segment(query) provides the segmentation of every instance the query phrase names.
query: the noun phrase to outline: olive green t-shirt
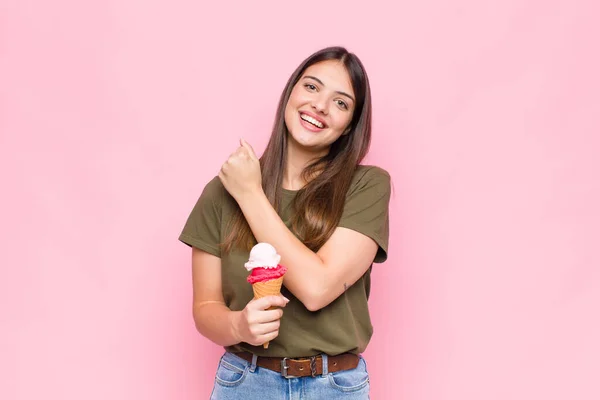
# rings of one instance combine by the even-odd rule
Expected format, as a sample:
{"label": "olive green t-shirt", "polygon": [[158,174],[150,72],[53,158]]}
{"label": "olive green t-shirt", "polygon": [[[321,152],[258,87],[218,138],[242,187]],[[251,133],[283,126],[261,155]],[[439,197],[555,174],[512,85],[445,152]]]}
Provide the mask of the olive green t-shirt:
{"label": "olive green t-shirt", "polygon": [[[268,349],[243,343],[226,348],[230,352],[248,351],[261,356],[288,357],[304,357],[323,353],[334,355],[346,352],[363,353],[373,333],[367,302],[370,291],[370,267],[365,274],[339,297],[327,306],[315,312],[310,311],[284,286],[281,293],[291,300],[283,310],[278,337],[271,342]],[[236,206],[235,202],[216,176],[207,184],[188,218],[179,238],[182,242],[221,258],[223,296],[227,306],[234,311],[242,310],[253,297],[252,287],[247,281],[248,271],[243,267],[249,256],[249,251],[221,252],[219,244],[224,241],[228,224]],[[387,257],[389,221],[388,210],[390,194],[390,176],[385,170],[372,166],[358,166],[347,194],[342,217],[338,226],[354,230],[372,238],[379,246],[374,262],[383,263]],[[283,189],[280,216],[287,227],[291,230],[292,202],[297,192]]]}

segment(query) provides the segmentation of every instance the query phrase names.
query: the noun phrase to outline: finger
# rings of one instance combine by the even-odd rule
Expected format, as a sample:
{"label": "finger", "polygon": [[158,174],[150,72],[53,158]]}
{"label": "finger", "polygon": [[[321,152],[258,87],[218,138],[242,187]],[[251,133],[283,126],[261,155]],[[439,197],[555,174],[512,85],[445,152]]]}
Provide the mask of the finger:
{"label": "finger", "polygon": [[274,322],[265,323],[256,325],[252,330],[255,336],[259,336],[268,334],[279,331],[280,323],[279,321],[272,321]]}
{"label": "finger", "polygon": [[232,152],[232,156],[239,155],[247,153],[247,149],[242,146],[241,146],[237,148],[233,154]]}
{"label": "finger", "polygon": [[227,163],[223,164],[219,172],[220,175],[223,175],[224,178],[227,174],[227,170],[230,168],[229,163],[225,162]]}
{"label": "finger", "polygon": [[274,332],[259,336],[258,339],[259,344],[261,345],[269,341],[271,341],[278,337],[279,332],[278,330]]}
{"label": "finger", "polygon": [[253,159],[257,159],[256,155],[251,145],[248,143],[242,138],[240,138],[240,145],[247,150],[249,154]]}
{"label": "finger", "polygon": [[248,150],[244,147],[240,147],[229,157],[228,162],[231,163],[237,163],[240,161],[248,159],[252,159],[252,155],[250,155]]}
{"label": "finger", "polygon": [[271,307],[285,307],[289,301],[289,300],[282,296],[266,296],[253,301],[253,309],[266,310]]}
{"label": "finger", "polygon": [[280,308],[275,308],[277,309],[262,311],[258,313],[254,317],[256,323],[269,323],[275,321],[277,321],[282,318],[283,314],[283,310]]}
{"label": "finger", "polygon": [[230,157],[232,157],[236,155],[237,154],[239,154],[240,150],[241,148],[242,150],[242,146],[240,146],[236,147],[230,154]]}
{"label": "finger", "polygon": [[243,146],[240,145],[230,156],[230,159],[238,158],[243,156],[247,156],[249,152],[248,149]]}

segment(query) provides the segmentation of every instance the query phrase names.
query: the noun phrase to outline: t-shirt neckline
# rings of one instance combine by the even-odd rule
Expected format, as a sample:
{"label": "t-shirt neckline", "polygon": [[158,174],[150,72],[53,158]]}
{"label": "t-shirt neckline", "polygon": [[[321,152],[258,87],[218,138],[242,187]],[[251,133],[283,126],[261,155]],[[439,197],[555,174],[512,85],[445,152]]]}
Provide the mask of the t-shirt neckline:
{"label": "t-shirt neckline", "polygon": [[301,189],[295,190],[293,190],[282,188],[282,192],[287,195],[296,195],[299,191]]}

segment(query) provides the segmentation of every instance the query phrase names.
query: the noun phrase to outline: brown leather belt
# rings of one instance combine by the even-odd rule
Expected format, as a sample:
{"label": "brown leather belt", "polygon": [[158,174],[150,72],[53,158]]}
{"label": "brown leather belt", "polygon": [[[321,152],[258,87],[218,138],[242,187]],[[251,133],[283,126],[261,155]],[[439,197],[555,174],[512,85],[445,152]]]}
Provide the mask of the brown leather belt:
{"label": "brown leather belt", "polygon": [[[256,365],[279,373],[285,377],[300,377],[321,375],[323,371],[323,360],[320,354],[312,357],[300,358],[262,357],[258,356]],[[357,368],[359,361],[359,357],[351,353],[345,353],[335,356],[328,356],[328,372],[334,372]],[[233,353],[239,357],[251,363],[253,354],[246,352]]]}

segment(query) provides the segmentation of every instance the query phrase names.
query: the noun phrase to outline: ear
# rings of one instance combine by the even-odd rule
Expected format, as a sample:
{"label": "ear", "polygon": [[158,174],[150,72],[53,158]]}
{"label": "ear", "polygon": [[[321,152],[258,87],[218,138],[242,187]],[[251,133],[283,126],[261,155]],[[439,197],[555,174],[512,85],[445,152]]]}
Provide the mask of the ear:
{"label": "ear", "polygon": [[349,125],[344,131],[342,134],[342,136],[344,136],[350,133],[351,129],[351,128]]}

